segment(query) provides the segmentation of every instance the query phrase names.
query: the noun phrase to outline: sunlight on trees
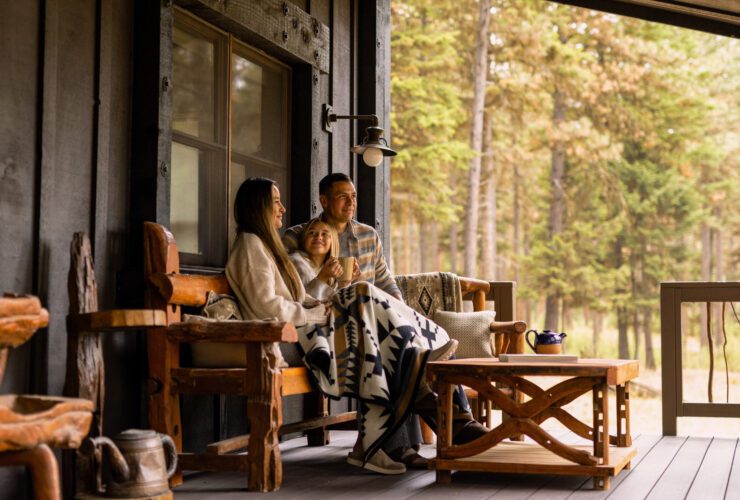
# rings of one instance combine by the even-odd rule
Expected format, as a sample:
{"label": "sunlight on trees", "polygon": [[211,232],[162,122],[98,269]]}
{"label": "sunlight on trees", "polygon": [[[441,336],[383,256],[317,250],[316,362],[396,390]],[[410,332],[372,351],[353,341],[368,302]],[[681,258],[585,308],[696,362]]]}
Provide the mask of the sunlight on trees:
{"label": "sunlight on trees", "polygon": [[[659,282],[675,280],[739,280],[740,253],[740,41],[704,33],[537,0],[490,0],[488,33],[483,37],[487,51],[485,106],[480,151],[472,139],[479,2],[472,0],[393,0],[392,5],[392,140],[400,155],[392,163],[391,181],[393,268],[397,274],[440,270],[458,272],[477,268],[477,278],[518,281],[518,316],[536,328],[588,330],[591,339],[577,343],[581,354],[639,358],[648,369],[656,366],[659,348],[652,340],[659,330]],[[469,167],[481,155],[477,203],[470,203]],[[478,204],[476,231],[465,233],[466,208]],[[477,266],[463,265],[466,250],[475,256]],[[707,334],[700,329],[695,336],[704,340]]]}

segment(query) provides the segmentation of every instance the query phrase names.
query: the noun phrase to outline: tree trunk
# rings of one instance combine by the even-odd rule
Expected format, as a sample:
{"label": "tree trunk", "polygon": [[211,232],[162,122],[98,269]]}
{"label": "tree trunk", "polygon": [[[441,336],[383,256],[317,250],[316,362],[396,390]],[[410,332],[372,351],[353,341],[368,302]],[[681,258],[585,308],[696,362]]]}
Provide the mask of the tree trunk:
{"label": "tree trunk", "polygon": [[429,251],[425,250],[429,248],[430,243],[429,232],[429,223],[424,221],[419,223],[418,227],[419,233],[418,240],[420,249],[425,249],[418,254],[421,268],[421,272],[428,272],[431,267],[432,258]]}
{"label": "tree trunk", "polygon": [[493,281],[497,279],[497,258],[496,239],[497,235],[496,216],[496,179],[495,162],[493,157],[492,144],[493,128],[491,114],[486,112],[484,126],[483,159],[482,170],[486,179],[484,195],[485,199],[482,224],[483,241],[481,250],[482,266],[481,278]]}
{"label": "tree trunk", "polygon": [[[421,272],[421,261],[418,257],[414,258],[414,256],[419,256],[421,252],[422,247],[418,238],[412,236],[411,244],[410,267],[409,272],[413,274]],[[418,235],[420,230],[420,223],[415,220],[412,223],[411,235]]]}
{"label": "tree trunk", "polygon": [[629,314],[625,306],[619,306],[617,309],[618,344],[618,346],[620,359],[630,359],[628,334]]}
{"label": "tree trunk", "polygon": [[420,224],[419,240],[420,244],[420,250],[421,272],[433,272],[440,271],[438,225],[437,221],[428,221]]}
{"label": "tree trunk", "polygon": [[593,316],[593,327],[592,350],[594,358],[599,358],[599,347],[601,339],[603,328],[603,320],[604,316],[601,311],[594,311]]}
{"label": "tree trunk", "polygon": [[[630,274],[631,288],[632,304],[636,304],[639,298],[638,295],[638,290],[640,286],[640,280],[639,271],[637,267],[639,264],[638,260],[633,254],[630,259],[631,272]],[[633,359],[639,360],[640,331],[639,312],[637,307],[633,306],[632,311],[633,346],[634,350]]]}
{"label": "tree trunk", "polygon": [[[551,164],[550,183],[552,198],[549,211],[548,226],[548,235],[550,240],[561,234],[563,229],[564,199],[565,153],[564,145],[559,141],[554,143],[551,152]],[[558,309],[560,294],[557,290],[552,290],[549,286],[546,298],[545,325],[547,329],[556,330],[559,324]],[[566,110],[565,98],[557,87],[553,93],[553,130],[559,130],[564,122]]]}
{"label": "tree trunk", "polygon": [[[529,256],[531,251],[530,244],[530,229],[528,224],[524,221],[522,229],[523,230],[522,239],[523,249],[523,253],[525,257]],[[533,307],[532,300],[528,298],[523,301],[524,307],[524,314],[523,318],[528,324],[532,324],[532,311]],[[525,275],[520,274],[520,279],[523,280],[527,277]]]}
{"label": "tree trunk", "polygon": [[573,323],[572,314],[572,309],[566,300],[561,300],[561,315],[562,319],[561,324],[561,331],[565,332],[570,331]]}
{"label": "tree trunk", "polygon": [[401,269],[395,271],[401,274],[410,274],[411,250],[411,246],[413,237],[411,221],[408,213],[407,213],[403,223],[403,233],[404,235],[402,245],[401,247],[403,251],[400,259]]}
{"label": "tree trunk", "polygon": [[[705,220],[701,225],[701,280],[707,282],[711,281],[711,260],[712,256],[711,233],[711,228]],[[706,323],[707,323],[707,313],[705,307],[700,307],[700,345],[706,347],[708,335]]]}
{"label": "tree trunk", "polygon": [[[513,219],[512,223],[513,239],[513,279],[517,284],[521,283],[520,268],[521,247],[520,244],[520,222],[519,189],[519,175],[517,162],[515,161],[513,167]],[[517,305],[516,318],[524,318],[529,319],[524,316],[525,305],[523,300],[517,300]]]}
{"label": "tree trunk", "polygon": [[454,220],[451,224],[449,232],[450,246],[450,272],[458,274],[458,222]]}
{"label": "tree trunk", "polygon": [[488,31],[490,15],[490,0],[480,0],[476,40],[474,75],[474,94],[472,108],[471,148],[475,156],[471,160],[468,176],[468,184],[465,220],[464,249],[464,275],[469,276],[476,276],[476,262],[479,192],[481,162],[484,108],[486,81],[488,70]]}
{"label": "tree trunk", "polygon": [[656,364],[652,339],[652,317],[650,308],[643,308],[643,329],[645,344],[645,363],[647,369],[656,369]]}

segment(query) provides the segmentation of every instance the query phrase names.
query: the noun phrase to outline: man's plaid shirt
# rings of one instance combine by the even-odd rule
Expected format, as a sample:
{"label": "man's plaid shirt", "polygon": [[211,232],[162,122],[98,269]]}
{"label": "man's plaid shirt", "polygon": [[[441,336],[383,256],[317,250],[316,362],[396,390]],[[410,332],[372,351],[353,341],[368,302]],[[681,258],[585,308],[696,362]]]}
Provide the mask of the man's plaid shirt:
{"label": "man's plaid shirt", "polygon": [[[388,268],[383,252],[382,245],[377,231],[373,227],[350,219],[349,226],[350,230],[349,241],[350,256],[355,257],[358,261],[361,273],[358,280],[371,283],[388,293],[394,295],[400,295],[400,291]],[[288,228],[282,238],[284,245],[289,253],[297,250],[299,246],[299,237],[307,223]],[[323,212],[321,218],[325,220]]]}

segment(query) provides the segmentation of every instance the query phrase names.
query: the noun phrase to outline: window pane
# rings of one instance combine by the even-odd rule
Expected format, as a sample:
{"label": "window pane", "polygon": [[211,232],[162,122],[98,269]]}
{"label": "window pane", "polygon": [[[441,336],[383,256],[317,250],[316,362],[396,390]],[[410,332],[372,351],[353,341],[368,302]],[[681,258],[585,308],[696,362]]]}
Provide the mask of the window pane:
{"label": "window pane", "polygon": [[231,88],[232,110],[232,148],[237,152],[273,162],[283,163],[285,154],[284,139],[287,126],[285,116],[286,87],[284,81],[284,70],[248,59],[241,54],[232,54],[232,83]]}
{"label": "window pane", "polygon": [[187,32],[175,26],[173,37],[173,129],[209,141],[215,140],[214,120],[215,108],[215,72],[214,68],[215,50],[213,42],[195,33]]}
{"label": "window pane", "polygon": [[246,163],[232,158],[231,171],[231,182],[229,192],[229,248],[233,243],[236,231],[236,225],[233,213],[233,207],[237,191],[244,180],[250,177],[264,177],[277,181],[281,196],[281,200],[286,208],[287,212],[284,218],[284,229],[288,227],[292,219],[290,217],[290,188],[287,177],[287,170],[266,167],[254,164],[250,165]]}
{"label": "window pane", "polygon": [[199,237],[199,170],[201,153],[197,149],[173,142],[172,147],[172,172],[170,188],[171,193],[170,208],[170,228],[174,235],[180,252],[200,254]]}
{"label": "window pane", "polygon": [[204,149],[172,141],[172,171],[170,195],[170,225],[181,253],[181,263],[191,265],[221,266],[225,263],[227,242],[226,233],[227,218],[226,207],[226,183],[223,152]]}

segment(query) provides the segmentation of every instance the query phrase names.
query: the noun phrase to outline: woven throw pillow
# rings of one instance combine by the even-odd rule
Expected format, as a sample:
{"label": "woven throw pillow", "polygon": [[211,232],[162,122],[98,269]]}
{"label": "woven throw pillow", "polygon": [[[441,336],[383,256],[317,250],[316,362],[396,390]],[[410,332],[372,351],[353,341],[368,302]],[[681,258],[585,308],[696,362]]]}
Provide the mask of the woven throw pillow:
{"label": "woven throw pillow", "polygon": [[218,294],[213,291],[209,291],[207,297],[206,303],[202,309],[201,313],[203,317],[219,320],[242,320],[241,314],[235,297],[227,294]]}
{"label": "woven throw pillow", "polygon": [[451,339],[456,339],[459,343],[456,353],[457,359],[472,358],[493,357],[491,338],[490,324],[495,318],[495,311],[463,312],[437,311],[434,316],[433,321],[447,331]]}

